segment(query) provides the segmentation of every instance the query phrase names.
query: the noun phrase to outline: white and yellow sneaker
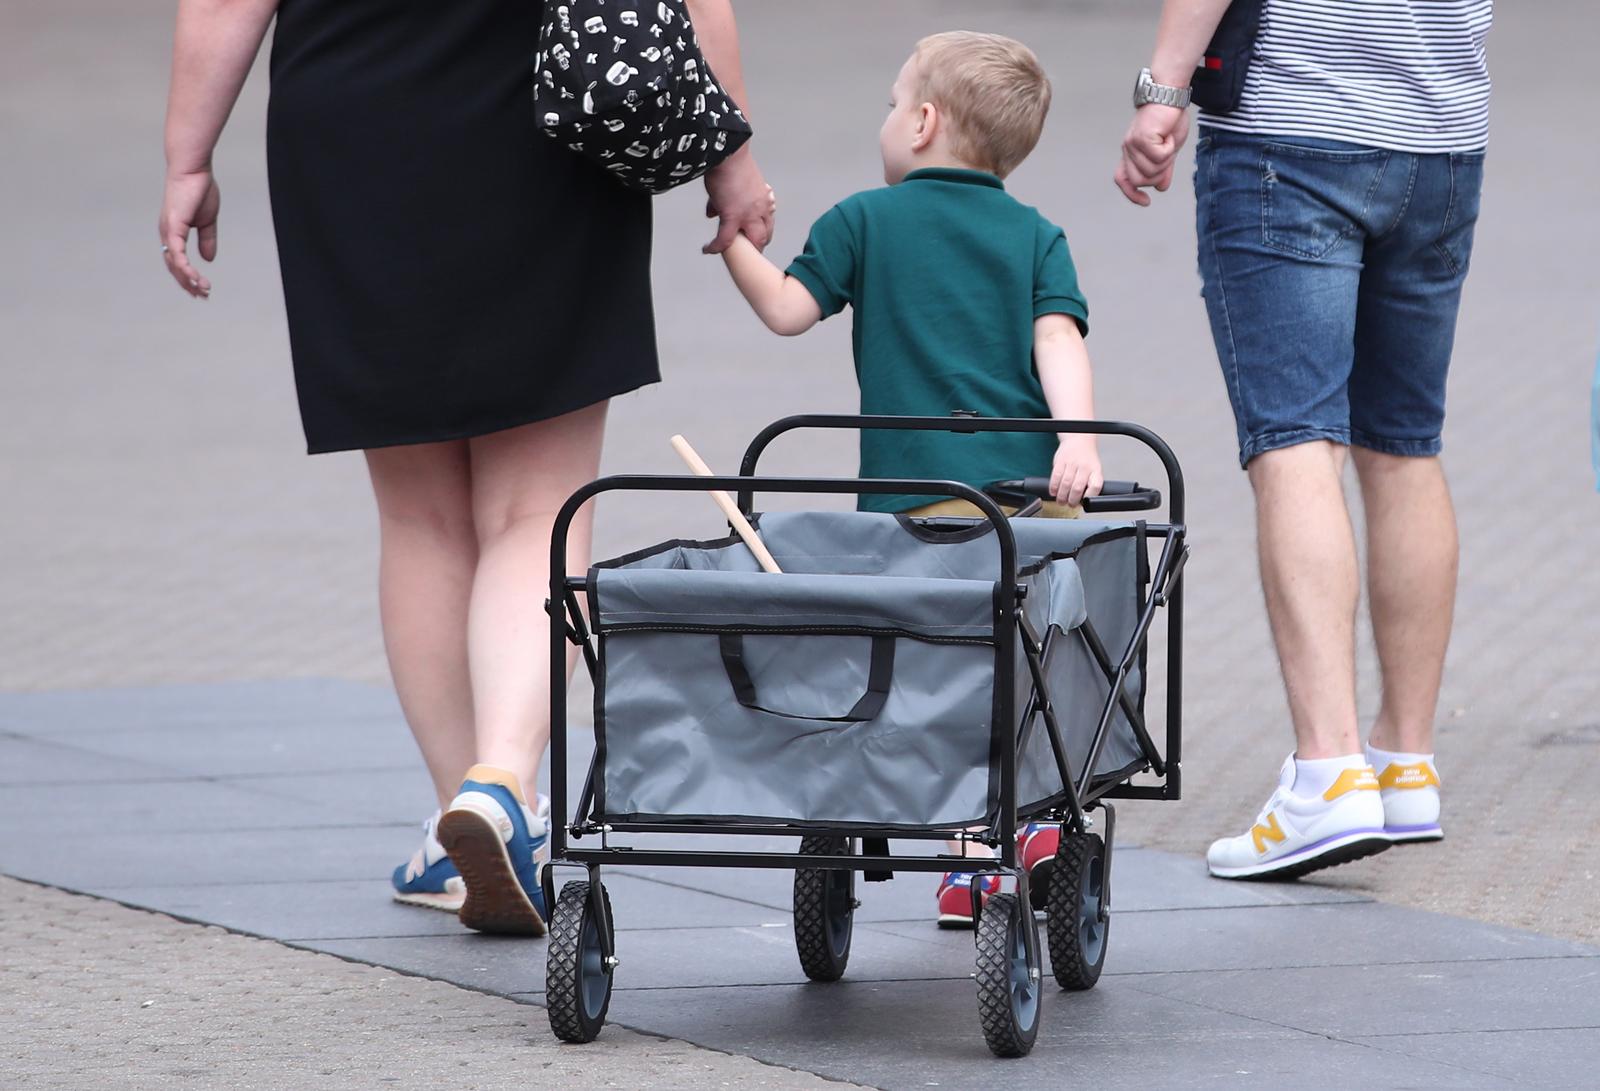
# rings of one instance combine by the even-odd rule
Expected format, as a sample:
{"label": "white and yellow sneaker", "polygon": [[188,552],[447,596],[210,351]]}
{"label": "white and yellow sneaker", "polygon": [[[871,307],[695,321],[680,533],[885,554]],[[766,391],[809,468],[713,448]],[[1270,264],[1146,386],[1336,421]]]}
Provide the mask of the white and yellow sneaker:
{"label": "white and yellow sneaker", "polygon": [[1437,841],[1444,837],[1440,820],[1440,782],[1431,754],[1389,752],[1368,746],[1366,753],[1369,761],[1377,772],[1385,818],[1385,834],[1395,844]]}
{"label": "white and yellow sneaker", "polygon": [[1287,879],[1382,852],[1392,845],[1385,831],[1384,813],[1378,778],[1360,755],[1348,758],[1298,763],[1302,766],[1318,766],[1319,779],[1308,775],[1301,780],[1321,779],[1325,784],[1297,783],[1297,763],[1291,755],[1282,768],[1279,784],[1249,831],[1241,835],[1214,841],[1206,856],[1211,876],[1229,879]]}

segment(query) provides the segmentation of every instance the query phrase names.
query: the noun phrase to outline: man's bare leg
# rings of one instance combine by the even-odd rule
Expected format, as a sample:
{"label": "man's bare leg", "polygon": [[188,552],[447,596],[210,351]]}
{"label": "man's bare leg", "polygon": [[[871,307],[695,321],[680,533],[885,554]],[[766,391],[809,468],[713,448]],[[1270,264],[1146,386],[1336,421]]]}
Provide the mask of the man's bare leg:
{"label": "man's bare leg", "polygon": [[1253,459],[1247,468],[1256,497],[1261,575],[1270,622],[1283,674],[1296,740],[1297,758],[1322,759],[1358,753],[1361,749],[1356,712],[1354,650],[1355,619],[1359,590],[1356,545],[1340,477],[1345,448],[1330,442],[1320,441],[1266,452]]}
{"label": "man's bare leg", "polygon": [[1362,490],[1367,522],[1369,603],[1383,686],[1381,707],[1369,737],[1372,745],[1387,751],[1432,754],[1436,711],[1446,650],[1451,632],[1458,571],[1458,539],[1455,513],[1439,459],[1395,456],[1357,448],[1352,454]]}

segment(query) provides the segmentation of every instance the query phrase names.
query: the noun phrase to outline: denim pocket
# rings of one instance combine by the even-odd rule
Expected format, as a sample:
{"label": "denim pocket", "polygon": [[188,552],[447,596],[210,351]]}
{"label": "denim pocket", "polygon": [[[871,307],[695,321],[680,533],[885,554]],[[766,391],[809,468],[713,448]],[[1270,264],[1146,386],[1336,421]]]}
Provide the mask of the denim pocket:
{"label": "denim pocket", "polygon": [[1465,275],[1469,264],[1475,228],[1479,213],[1485,154],[1481,151],[1450,153],[1450,195],[1436,248],[1457,276]]}
{"label": "denim pocket", "polygon": [[1321,259],[1362,228],[1362,221],[1392,153],[1381,149],[1316,147],[1266,141],[1261,146],[1260,164],[1263,243],[1270,247],[1302,258]]}

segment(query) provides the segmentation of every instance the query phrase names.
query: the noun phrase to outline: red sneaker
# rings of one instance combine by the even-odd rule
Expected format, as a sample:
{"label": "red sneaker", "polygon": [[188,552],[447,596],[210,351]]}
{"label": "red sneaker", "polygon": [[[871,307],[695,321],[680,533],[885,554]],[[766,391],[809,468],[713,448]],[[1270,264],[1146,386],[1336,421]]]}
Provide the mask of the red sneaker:
{"label": "red sneaker", "polygon": [[1043,910],[1047,905],[1050,879],[1061,836],[1061,826],[1057,823],[1029,823],[1018,834],[1018,861],[1028,874],[1031,906],[1036,910]]}
{"label": "red sneaker", "polygon": [[975,878],[980,884],[980,905],[986,904],[989,898],[1001,890],[1000,876],[988,875],[979,878],[970,872],[952,872],[945,874],[936,895],[939,913],[938,924],[940,928],[969,929],[974,925],[972,898],[972,889]]}

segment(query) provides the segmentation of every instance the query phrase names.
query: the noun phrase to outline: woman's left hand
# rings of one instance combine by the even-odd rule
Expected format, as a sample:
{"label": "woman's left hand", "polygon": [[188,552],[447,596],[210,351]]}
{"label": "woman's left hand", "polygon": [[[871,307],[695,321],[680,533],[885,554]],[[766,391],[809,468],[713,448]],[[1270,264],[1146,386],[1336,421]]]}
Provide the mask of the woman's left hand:
{"label": "woman's left hand", "polygon": [[721,254],[742,233],[759,249],[764,249],[771,240],[775,213],[775,199],[749,149],[745,147],[706,174],[705,183],[708,196],[706,216],[720,219],[717,235],[702,249],[705,254]]}

